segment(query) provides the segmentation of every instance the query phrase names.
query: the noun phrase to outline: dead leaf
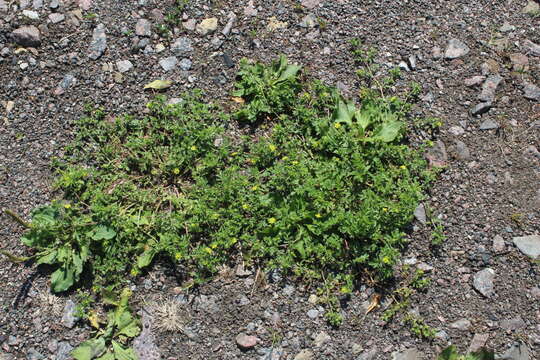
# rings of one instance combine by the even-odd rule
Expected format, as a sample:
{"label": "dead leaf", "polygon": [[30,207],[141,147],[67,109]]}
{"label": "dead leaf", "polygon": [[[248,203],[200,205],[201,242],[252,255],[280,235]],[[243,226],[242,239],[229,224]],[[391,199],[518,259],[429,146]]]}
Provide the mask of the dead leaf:
{"label": "dead leaf", "polygon": [[367,309],[366,311],[366,315],[378,307],[381,299],[381,295],[376,293],[375,293],[372,298],[370,304]]}
{"label": "dead leaf", "polygon": [[92,326],[97,329],[101,328],[100,327],[99,322],[99,317],[96,311],[95,310],[91,310],[88,319],[91,325]]}
{"label": "dead leaf", "polygon": [[245,101],[243,98],[239,97],[231,97],[231,100],[235,101],[234,102],[242,104],[246,102]]}
{"label": "dead leaf", "polygon": [[144,86],[144,89],[149,89],[162,90],[170,87],[174,83],[170,80],[156,80],[154,81],[149,83]]}

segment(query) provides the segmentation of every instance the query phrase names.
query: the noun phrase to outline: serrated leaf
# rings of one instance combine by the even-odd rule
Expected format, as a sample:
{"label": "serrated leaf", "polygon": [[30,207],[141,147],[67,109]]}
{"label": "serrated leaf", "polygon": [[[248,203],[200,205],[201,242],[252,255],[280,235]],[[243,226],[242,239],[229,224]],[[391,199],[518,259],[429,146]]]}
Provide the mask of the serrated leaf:
{"label": "serrated leaf", "polygon": [[383,124],[380,129],[373,137],[374,139],[383,141],[384,142],[390,142],[394,140],[398,136],[401,129],[403,125],[403,123],[399,121],[391,121]]}
{"label": "serrated leaf", "polygon": [[149,83],[144,86],[144,89],[149,89],[162,90],[170,87],[174,83],[170,80],[155,80]]}
{"label": "serrated leaf", "polygon": [[113,340],[112,343],[113,350],[115,358],[115,359],[120,360],[138,360],[138,358],[136,354],[132,348],[126,348],[117,342]]}
{"label": "serrated leaf", "polygon": [[53,292],[62,292],[68,290],[74,283],[75,278],[73,269],[69,264],[65,263],[53,273],[52,272],[51,279],[51,287]]}
{"label": "serrated leaf", "polygon": [[71,352],[72,357],[77,360],[91,360],[99,356],[106,350],[105,341],[101,336],[99,338],[87,340],[82,343],[76,348]]}
{"label": "serrated leaf", "polygon": [[102,225],[98,225],[93,229],[91,237],[95,240],[109,240],[115,237],[116,236],[116,232],[114,230]]}

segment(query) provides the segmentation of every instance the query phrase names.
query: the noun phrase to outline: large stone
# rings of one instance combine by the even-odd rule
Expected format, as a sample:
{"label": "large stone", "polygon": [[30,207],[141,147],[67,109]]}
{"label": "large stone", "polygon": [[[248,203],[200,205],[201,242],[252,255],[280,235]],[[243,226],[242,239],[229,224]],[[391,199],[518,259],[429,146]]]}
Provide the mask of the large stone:
{"label": "large stone", "polygon": [[487,78],[482,87],[482,91],[478,97],[479,100],[483,102],[493,102],[495,98],[495,92],[498,86],[503,79],[500,75],[496,74],[497,75],[492,75]]}
{"label": "large stone", "polygon": [[428,150],[425,156],[429,162],[430,166],[441,167],[445,166],[448,160],[448,157],[445,144],[440,140],[438,140],[433,147]]}
{"label": "large stone", "polygon": [[39,29],[32,25],[30,26],[24,26],[19,28],[15,30],[11,33],[11,37],[14,42],[24,47],[38,47],[41,43],[41,35]]}
{"label": "large stone", "polygon": [[521,252],[533,259],[538,259],[540,256],[540,235],[530,235],[528,236],[514,237],[513,242],[518,248]]}
{"label": "large stone", "polygon": [[470,113],[474,116],[481,115],[489,111],[489,110],[492,106],[492,102],[481,102],[471,108]]}
{"label": "large stone", "polygon": [[76,308],[76,304],[71,300],[67,300],[63,313],[61,321],[64,326],[70,329],[74,327],[79,318],[77,315]]}
{"label": "large stone", "polygon": [[173,57],[168,57],[160,60],[159,63],[159,64],[162,68],[165,71],[169,71],[175,68],[177,64],[178,61],[176,57],[172,56]]}
{"label": "large stone", "polygon": [[218,19],[214,17],[212,18],[208,18],[201,21],[196,27],[196,31],[203,36],[214,32],[217,28],[218,24]]}
{"label": "large stone", "polygon": [[93,60],[96,60],[102,56],[104,52],[107,47],[106,30],[104,24],[100,23],[96,27],[93,32],[92,40],[89,46],[88,51],[88,57]]}
{"label": "large stone", "polygon": [[530,357],[529,350],[526,344],[520,343],[511,346],[503,355],[498,358],[500,360],[530,360]]}
{"label": "large stone", "polygon": [[465,43],[458,39],[454,39],[456,38],[450,40],[444,54],[446,59],[453,59],[461,57],[469,53],[470,49],[469,48]]}
{"label": "large stone", "polygon": [[526,82],[528,83],[525,83],[523,89],[525,99],[526,98],[531,100],[540,101],[540,88],[534,84],[530,83]]}
{"label": "large stone", "polygon": [[179,56],[188,56],[193,50],[192,43],[190,39],[186,37],[182,37],[175,40],[175,41],[171,46],[171,51],[175,54]]}
{"label": "large stone", "polygon": [[393,352],[392,355],[392,360],[419,360],[423,359],[419,351],[415,348],[411,348],[400,352]]}
{"label": "large stone", "polygon": [[236,336],[236,343],[239,348],[243,350],[248,350],[253,348],[257,345],[258,341],[258,338],[254,336],[250,336],[244,333],[241,333]]}
{"label": "large stone", "polygon": [[151,36],[151,24],[148,20],[144,19],[139,19],[136,24],[135,29],[135,31],[136,35],[141,36]]}
{"label": "large stone", "polygon": [[539,57],[540,55],[540,45],[536,44],[529,40],[525,40],[522,45],[524,49],[527,53],[528,54]]}
{"label": "large stone", "polygon": [[486,268],[476,273],[473,280],[473,285],[476,290],[486,297],[490,297],[495,294],[494,285],[495,271],[490,268]]}

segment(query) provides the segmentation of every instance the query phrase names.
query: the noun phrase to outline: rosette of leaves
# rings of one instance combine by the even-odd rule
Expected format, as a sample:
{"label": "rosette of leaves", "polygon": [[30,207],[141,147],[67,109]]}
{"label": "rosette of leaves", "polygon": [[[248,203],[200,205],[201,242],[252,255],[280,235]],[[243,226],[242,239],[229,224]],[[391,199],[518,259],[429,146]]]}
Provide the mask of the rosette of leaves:
{"label": "rosette of leaves", "polygon": [[437,360],[494,360],[495,358],[493,351],[489,351],[485,349],[482,349],[476,352],[471,353],[466,355],[460,355],[453,345],[446,348],[437,358]]}

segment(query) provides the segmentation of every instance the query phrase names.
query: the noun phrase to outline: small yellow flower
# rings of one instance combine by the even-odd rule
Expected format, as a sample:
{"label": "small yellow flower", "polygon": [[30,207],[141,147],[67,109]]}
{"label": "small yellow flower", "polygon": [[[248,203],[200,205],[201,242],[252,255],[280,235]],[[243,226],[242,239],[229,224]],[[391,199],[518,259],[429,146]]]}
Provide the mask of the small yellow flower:
{"label": "small yellow flower", "polygon": [[238,152],[234,152],[230,154],[232,155],[230,156],[234,156],[233,157],[238,155]]}
{"label": "small yellow flower", "polygon": [[297,161],[292,161],[291,163],[294,165],[298,165],[299,162]]}
{"label": "small yellow flower", "polygon": [[64,208],[66,209],[70,209],[71,208],[71,204],[64,204]]}
{"label": "small yellow flower", "polygon": [[244,210],[248,210],[250,208],[249,204],[243,204],[242,207]]}
{"label": "small yellow flower", "polygon": [[258,186],[257,185],[253,185],[255,186],[252,186],[251,190],[254,191],[258,190]]}
{"label": "small yellow flower", "polygon": [[285,156],[281,159],[284,161],[288,160],[288,156]]}
{"label": "small yellow flower", "polygon": [[175,254],[175,258],[176,260],[180,260],[182,258],[182,254],[178,252],[178,253]]}
{"label": "small yellow flower", "polygon": [[254,164],[258,161],[255,159],[249,159],[248,161],[253,164]]}
{"label": "small yellow flower", "polygon": [[213,252],[213,251],[210,247],[206,247],[205,249],[204,247],[205,252],[209,253],[207,254],[212,254]]}
{"label": "small yellow flower", "polygon": [[391,262],[391,260],[389,256],[384,256],[382,260],[382,262],[386,264],[390,264]]}
{"label": "small yellow flower", "polygon": [[401,165],[400,168],[400,169],[404,169],[402,170],[406,169],[406,166],[405,165]]}
{"label": "small yellow flower", "polygon": [[388,211],[388,207],[387,209],[386,207],[382,209],[384,211],[382,212],[387,212]]}
{"label": "small yellow flower", "polygon": [[337,130],[338,129],[341,127],[341,123],[336,122],[335,124],[334,122],[334,126]]}
{"label": "small yellow flower", "polygon": [[138,269],[134,268],[132,268],[130,272],[132,276],[137,276],[139,273]]}
{"label": "small yellow flower", "polygon": [[197,148],[194,144],[193,147],[192,145],[190,149],[193,151],[196,151],[197,149]]}
{"label": "small yellow flower", "polygon": [[211,246],[211,249],[216,249],[218,245],[216,243],[212,243],[214,244],[211,244],[210,248]]}
{"label": "small yellow flower", "polygon": [[273,218],[269,218],[268,221],[269,224],[275,224],[277,220],[275,219],[277,218],[271,217]]}
{"label": "small yellow flower", "polygon": [[151,174],[155,176],[156,175],[158,174],[158,170],[156,169],[152,169],[151,172]]}
{"label": "small yellow flower", "polygon": [[276,146],[272,144],[271,144],[268,146],[270,150],[271,151],[273,152],[276,151]]}
{"label": "small yellow flower", "polygon": [[174,174],[177,175],[180,173],[180,169],[178,168],[174,168],[173,171]]}
{"label": "small yellow flower", "polygon": [[319,213],[318,213],[316,214],[315,215],[316,218],[320,218],[323,216]]}

